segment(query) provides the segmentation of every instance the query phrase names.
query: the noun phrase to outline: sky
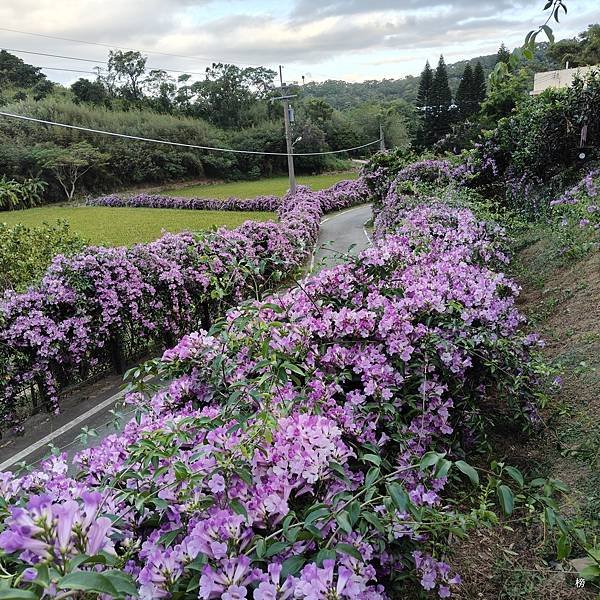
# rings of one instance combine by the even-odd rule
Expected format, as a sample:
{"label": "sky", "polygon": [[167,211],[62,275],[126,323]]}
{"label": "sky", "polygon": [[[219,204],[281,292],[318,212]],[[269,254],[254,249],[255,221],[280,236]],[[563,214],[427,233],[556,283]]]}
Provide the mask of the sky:
{"label": "sky", "polygon": [[[116,0],[3,0],[0,4],[0,47],[14,52],[30,64],[55,68],[43,70],[51,80],[69,84],[81,76],[93,78],[90,72],[106,60],[110,48],[138,49],[148,56],[148,68],[171,69],[175,78],[179,71],[201,74],[210,62],[230,62],[246,66],[284,66],[285,81],[322,81],[330,78],[357,81],[418,75],[427,59],[436,64],[441,53],[449,63],[475,56],[494,53],[502,41],[511,47],[521,44],[527,32],[543,22],[545,0]],[[553,25],[557,38],[572,37],[592,23],[600,21],[600,0],[568,0],[569,14]],[[23,51],[61,55],[69,58],[57,58],[28,54]]]}

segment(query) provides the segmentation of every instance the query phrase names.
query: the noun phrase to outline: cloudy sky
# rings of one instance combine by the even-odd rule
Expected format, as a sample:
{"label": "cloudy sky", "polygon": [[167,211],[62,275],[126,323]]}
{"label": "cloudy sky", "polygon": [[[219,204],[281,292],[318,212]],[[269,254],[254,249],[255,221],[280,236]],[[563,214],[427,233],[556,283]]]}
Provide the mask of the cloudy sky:
{"label": "cloudy sky", "polygon": [[[131,48],[146,51],[149,67],[201,73],[210,62],[219,61],[248,65],[285,66],[286,80],[299,80],[304,73],[308,80],[343,79],[353,81],[399,77],[420,72],[426,59],[435,62],[442,52],[448,62],[495,52],[501,40],[511,47],[521,43],[526,32],[542,22],[543,0],[1,0],[0,5],[0,48],[61,55],[70,58],[58,58],[14,52],[31,64],[58,69],[44,71],[51,79],[67,83],[87,74],[73,71],[88,71],[105,61],[109,48]],[[572,37],[590,23],[600,21],[600,0],[569,0],[570,14],[554,29],[558,37]]]}

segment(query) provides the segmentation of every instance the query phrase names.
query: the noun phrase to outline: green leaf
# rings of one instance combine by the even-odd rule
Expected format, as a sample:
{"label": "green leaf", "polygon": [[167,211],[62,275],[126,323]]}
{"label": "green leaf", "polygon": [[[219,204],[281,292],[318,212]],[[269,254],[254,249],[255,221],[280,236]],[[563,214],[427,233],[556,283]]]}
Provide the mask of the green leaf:
{"label": "green leaf", "polygon": [[470,465],[464,461],[461,460],[456,462],[455,464],[458,469],[469,478],[473,485],[479,486],[479,476],[476,470]]}
{"label": "green leaf", "polygon": [[349,534],[352,532],[352,526],[350,522],[349,515],[347,511],[342,511],[337,514],[335,518],[337,523],[343,531]]}
{"label": "green leaf", "polygon": [[587,581],[592,581],[600,577],[600,565],[593,564],[584,568],[581,572],[581,576]]}
{"label": "green leaf", "polygon": [[323,561],[328,560],[336,560],[336,554],[335,550],[325,549],[321,549],[317,554],[314,560],[317,565],[321,568]]}
{"label": "green leaf", "polygon": [[283,581],[289,576],[293,576],[297,574],[306,562],[305,558],[301,556],[292,556],[283,562],[280,576],[280,580]]}
{"label": "green leaf", "polygon": [[121,571],[111,570],[103,573],[109,578],[121,597],[130,596],[138,596],[138,590],[130,575]]}
{"label": "green leaf", "polygon": [[40,597],[38,595],[30,591],[10,588],[11,589],[0,589],[0,600],[36,600]]}
{"label": "green leaf", "polygon": [[445,458],[445,453],[441,454],[433,451],[431,451],[424,454],[420,462],[420,470],[423,471],[430,467],[436,465],[444,456]]}
{"label": "green leaf", "polygon": [[247,520],[248,516],[246,509],[238,499],[234,499],[230,500],[230,505],[233,510],[239,515],[244,516]]}
{"label": "green leaf", "polygon": [[446,477],[452,466],[452,462],[446,459],[441,459],[436,467],[435,477],[440,479]]}
{"label": "green leaf", "polygon": [[329,516],[331,513],[330,509],[326,507],[322,507],[314,510],[305,518],[304,523],[305,527],[310,525],[314,522],[320,519],[325,516]]}
{"label": "green leaf", "polygon": [[380,457],[378,455],[372,454],[364,454],[362,458],[363,460],[368,461],[376,465],[376,466],[380,466],[382,461]]}
{"label": "green leaf", "polygon": [[379,531],[383,533],[386,531],[381,521],[375,513],[368,512],[364,512],[361,516],[368,522],[372,525]]}
{"label": "green leaf", "polygon": [[265,555],[266,557],[270,557],[281,552],[289,547],[290,543],[283,541],[273,543],[269,546]]}
{"label": "green leaf", "polygon": [[380,469],[377,467],[372,467],[368,472],[365,481],[365,486],[366,488],[370,488],[380,476]]}
{"label": "green leaf", "polygon": [[518,483],[520,487],[524,487],[524,478],[520,471],[514,467],[510,466],[506,466],[504,470],[512,479]]}
{"label": "green leaf", "polygon": [[555,39],[554,34],[551,28],[547,25],[543,25],[542,28],[543,29],[551,44],[555,44]]}
{"label": "green leaf", "polygon": [[512,490],[508,486],[504,485],[500,485],[497,490],[498,498],[502,509],[506,516],[510,516],[514,509],[514,496]]}
{"label": "green leaf", "polygon": [[336,551],[352,556],[358,560],[362,560],[362,556],[360,552],[353,546],[349,544],[343,543],[339,543],[336,547]]}
{"label": "green leaf", "polygon": [[387,486],[387,490],[394,503],[400,512],[406,512],[408,507],[409,499],[408,495],[405,491],[398,483],[392,483]]}
{"label": "green leaf", "polygon": [[563,560],[568,558],[571,552],[571,543],[567,535],[561,535],[557,541],[557,560]]}
{"label": "green leaf", "polygon": [[77,571],[65,575],[58,583],[58,589],[77,590],[95,592],[107,594],[117,597],[119,596],[117,589],[106,575],[90,571]]}

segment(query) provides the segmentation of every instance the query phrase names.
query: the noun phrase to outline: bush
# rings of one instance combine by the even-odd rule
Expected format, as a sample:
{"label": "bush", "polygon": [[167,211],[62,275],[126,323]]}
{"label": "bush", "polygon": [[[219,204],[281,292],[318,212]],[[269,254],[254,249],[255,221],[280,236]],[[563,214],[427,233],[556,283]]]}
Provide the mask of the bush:
{"label": "bush", "polygon": [[23,294],[8,293],[0,305],[0,411],[4,425],[14,425],[30,412],[35,401],[41,400],[45,406],[57,410],[59,389],[113,367],[119,369],[123,362],[146,352],[154,345],[166,346],[201,323],[208,328],[211,318],[243,298],[259,296],[291,275],[307,258],[316,240],[322,213],[364,201],[366,189],[360,181],[338,183],[329,194],[300,188],[295,195],[284,198],[279,207],[279,222],[256,223],[248,221],[232,231],[224,229],[199,235],[188,233],[166,235],[157,241],[128,248],[88,248],[72,257],[58,256],[52,263],[39,285]]}
{"label": "bush", "polygon": [[[139,594],[141,598],[334,598],[359,600],[407,597],[417,585],[447,598],[461,581],[443,558],[443,543],[450,532],[459,537],[478,522],[494,523],[492,492],[509,515],[513,512],[520,472],[496,468],[471,511],[460,485],[465,476],[478,486],[479,473],[463,460],[502,411],[530,423],[538,393],[533,337],[519,331],[522,320],[515,306],[516,285],[494,268],[503,262],[501,231],[478,221],[467,210],[438,205],[406,204],[396,197],[401,216],[388,237],[353,261],[325,271],[283,294],[237,307],[210,330],[190,334],[144,371],[162,377],[165,387],[149,399],[136,391],[127,398],[141,406],[140,416],[129,423],[122,435],[114,435],[75,457],[76,477],[68,475],[65,457],[55,457],[21,479],[8,473],[0,482],[5,508],[0,547],[7,553],[11,570],[6,583],[31,590],[33,599],[45,592],[40,573],[50,573],[61,591],[77,580],[83,590],[101,590],[117,598]],[[485,406],[493,398],[495,410]]]}
{"label": "bush", "polygon": [[562,252],[578,255],[592,248],[598,248],[600,243],[600,169],[591,169],[578,184],[568,190],[560,197],[550,203],[558,224],[557,228]]}
{"label": "bush", "polygon": [[44,225],[33,228],[28,228],[22,225],[16,225],[12,227],[0,222],[0,295],[7,290],[22,291],[39,281],[53,259],[57,255],[72,255],[82,249],[84,245],[83,239],[70,231],[68,223],[60,222],[54,225]]}
{"label": "bush", "polygon": [[30,208],[41,203],[43,193],[46,187],[46,183],[38,179],[27,179],[23,182],[19,182],[14,180],[9,180],[3,175],[0,179],[0,211],[5,211]]}

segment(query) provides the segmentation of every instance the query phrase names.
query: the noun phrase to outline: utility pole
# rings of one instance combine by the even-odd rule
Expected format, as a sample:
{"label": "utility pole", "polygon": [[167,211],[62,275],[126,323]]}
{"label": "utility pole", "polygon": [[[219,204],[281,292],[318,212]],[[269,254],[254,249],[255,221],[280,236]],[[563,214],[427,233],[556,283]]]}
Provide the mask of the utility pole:
{"label": "utility pole", "polygon": [[279,66],[280,83],[282,92],[282,96],[278,98],[275,98],[283,101],[284,109],[284,115],[287,155],[289,179],[290,193],[294,194],[297,188],[295,174],[293,152],[293,147],[291,125],[291,108],[289,100],[295,97],[295,95],[286,95],[287,88],[284,87],[282,72],[282,65]]}
{"label": "utility pole", "polygon": [[386,150],[384,132],[383,126],[380,122],[379,132],[380,131],[379,136],[380,134],[380,151],[383,152]]}

